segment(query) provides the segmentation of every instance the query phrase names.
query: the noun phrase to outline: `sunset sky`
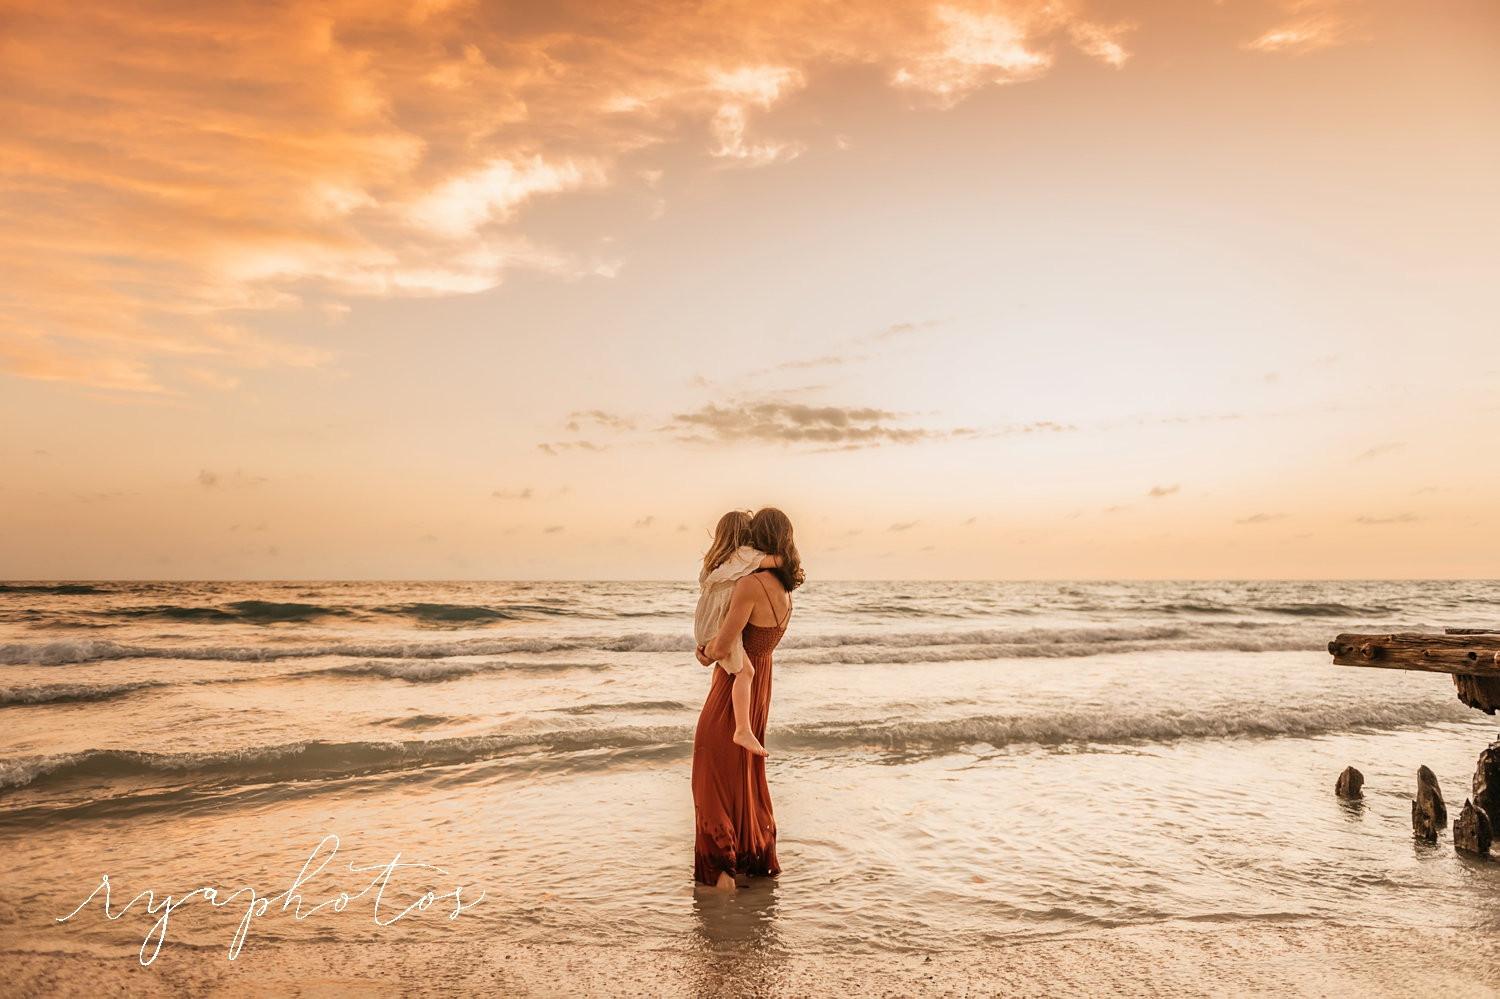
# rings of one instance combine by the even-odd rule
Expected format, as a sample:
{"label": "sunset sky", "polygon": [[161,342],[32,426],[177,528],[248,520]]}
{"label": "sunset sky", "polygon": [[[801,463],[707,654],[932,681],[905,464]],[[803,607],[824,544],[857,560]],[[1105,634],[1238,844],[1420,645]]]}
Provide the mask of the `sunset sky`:
{"label": "sunset sky", "polygon": [[0,578],[689,578],[722,511],[773,503],[792,515],[810,578],[1495,577],[1500,567],[1500,4],[1334,0],[1053,3],[485,2],[2,2],[0,36]]}

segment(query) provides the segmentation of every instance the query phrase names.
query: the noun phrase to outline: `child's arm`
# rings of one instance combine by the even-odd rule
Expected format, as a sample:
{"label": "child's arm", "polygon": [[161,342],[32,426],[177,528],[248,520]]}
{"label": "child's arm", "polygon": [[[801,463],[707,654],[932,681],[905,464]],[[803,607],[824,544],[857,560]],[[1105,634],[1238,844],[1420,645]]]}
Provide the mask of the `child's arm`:
{"label": "child's arm", "polygon": [[709,585],[736,580],[759,566],[758,562],[753,560],[753,556],[760,554],[752,549],[742,548],[732,554],[722,563],[703,578],[704,583]]}

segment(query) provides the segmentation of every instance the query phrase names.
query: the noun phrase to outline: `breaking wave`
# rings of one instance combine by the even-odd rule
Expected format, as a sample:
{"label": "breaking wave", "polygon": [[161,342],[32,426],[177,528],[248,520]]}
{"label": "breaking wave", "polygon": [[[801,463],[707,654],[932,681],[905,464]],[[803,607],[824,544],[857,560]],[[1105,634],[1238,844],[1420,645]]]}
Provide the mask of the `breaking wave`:
{"label": "breaking wave", "polygon": [[[844,633],[790,634],[782,641],[783,657],[802,662],[878,662],[939,661],[952,658],[1071,657],[1140,650],[1225,651],[1294,651],[1319,649],[1327,641],[1322,629],[1242,623],[1234,627],[1207,631],[1183,626],[1163,626],[953,630],[890,632],[878,629]],[[88,639],[0,645],[0,665],[61,665],[106,660],[143,658],[248,662],[341,656],[374,660],[432,660],[459,657],[583,650],[599,652],[669,652],[690,654],[695,644],[690,633],[639,633],[591,638],[516,637],[397,643],[335,642],[304,645],[218,645],[196,646],[140,645]]]}
{"label": "breaking wave", "polygon": [[105,660],[152,658],[203,661],[253,662],[332,656],[379,658],[435,659],[466,655],[494,655],[515,652],[545,652],[578,647],[580,643],[542,638],[456,642],[330,643],[298,646],[284,645],[179,646],[139,645],[93,640],[70,640],[40,643],[13,643],[0,646],[0,665],[60,665]]}
{"label": "breaking wave", "polygon": [[515,614],[485,606],[475,605],[459,605],[440,603],[414,603],[390,608],[379,608],[380,612],[412,617],[423,622],[437,624],[470,624],[517,619]]}
{"label": "breaking wave", "polygon": [[1359,606],[1340,603],[1292,603],[1277,605],[1260,605],[1255,609],[1269,613],[1303,617],[1332,617],[1366,619],[1398,614],[1400,609],[1376,605],[1370,606]]}
{"label": "breaking wave", "polygon": [[400,661],[371,660],[302,673],[298,676],[325,676],[329,675],[374,676],[417,683],[438,682],[479,674],[522,670],[532,672],[566,672],[572,670],[605,670],[611,668],[605,663],[557,662],[552,661],[523,663],[510,661],[470,662],[450,662],[434,660]]}
{"label": "breaking wave", "polygon": [[[560,713],[550,728],[443,739],[336,742],[311,741],[217,752],[157,753],[109,749],[0,760],[0,788],[8,792],[78,779],[119,783],[125,793],[142,784],[216,788],[241,784],[325,780],[472,763],[523,752],[541,764],[567,765],[570,754],[624,758],[643,751],[685,756],[691,752],[693,724],[593,726],[586,722],[589,714],[613,710],[688,711],[679,701],[599,703]],[[1387,730],[1467,719],[1467,710],[1455,701],[1283,706],[1246,703],[1227,710],[1165,711],[1137,714],[1074,710],[1011,715],[986,714],[946,720],[834,719],[796,723],[771,730],[768,743],[774,748],[835,752],[865,748],[902,752],[943,752],[974,745],[1051,747],[1164,743],[1187,739],[1305,737],[1354,730]],[[443,723],[447,717],[417,716],[402,723],[410,728]],[[545,722],[532,718],[518,727],[532,729]]]}
{"label": "breaking wave", "polygon": [[865,746],[894,750],[949,750],[978,743],[998,747],[1014,745],[1064,746],[1168,743],[1184,739],[1306,737],[1353,730],[1386,730],[1468,719],[1468,710],[1455,701],[1400,704],[1329,706],[1247,705],[1226,711],[1165,711],[1143,714],[1114,714],[1098,711],[1072,711],[1032,715],[982,715],[953,720],[910,720],[894,719],[844,720],[795,724],[773,732],[771,742],[800,749]]}
{"label": "breaking wave", "polygon": [[0,687],[0,707],[16,705],[33,705],[68,702],[91,702],[108,700],[128,695],[140,690],[170,685],[163,681],[141,681],[107,684],[49,684],[8,688]]}
{"label": "breaking wave", "polygon": [[0,791],[77,779],[160,784],[165,778],[172,783],[214,787],[250,783],[268,783],[341,778],[475,762],[523,749],[558,753],[679,743],[691,738],[691,726],[620,727],[603,732],[586,728],[577,731],[527,732],[447,739],[338,742],[311,741],[227,751],[195,753],[159,753],[109,749],[0,760]]}

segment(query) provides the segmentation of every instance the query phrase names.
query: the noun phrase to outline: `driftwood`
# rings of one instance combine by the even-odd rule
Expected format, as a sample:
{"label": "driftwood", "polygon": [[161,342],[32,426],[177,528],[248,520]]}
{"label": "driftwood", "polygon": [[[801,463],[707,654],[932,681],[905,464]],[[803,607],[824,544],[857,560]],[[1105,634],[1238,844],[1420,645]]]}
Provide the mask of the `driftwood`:
{"label": "driftwood", "polygon": [[1342,771],[1336,783],[1335,791],[1339,797],[1349,800],[1356,800],[1363,797],[1362,790],[1364,779],[1362,772],[1350,765]]}
{"label": "driftwood", "polygon": [[[1341,634],[1327,645],[1335,664],[1444,673],[1451,675],[1460,701],[1492,715],[1500,708],[1500,629],[1446,629],[1444,634],[1399,633],[1377,634]],[[1452,827],[1456,849],[1487,857],[1500,830],[1500,740],[1482,751],[1473,783],[1474,798],[1466,800]],[[1411,807],[1414,836],[1433,843],[1447,824],[1446,810],[1435,775],[1427,766],[1418,769],[1418,790]],[[1337,790],[1341,797],[1351,790],[1358,794],[1357,772],[1348,767],[1338,780]]]}
{"label": "driftwood", "polygon": [[1500,740],[1496,740],[1481,752],[1472,785],[1473,800],[1476,806],[1485,810],[1492,820],[1500,820]]}
{"label": "driftwood", "polygon": [[1493,837],[1492,823],[1485,811],[1476,807],[1470,800],[1466,800],[1459,816],[1453,823],[1453,839],[1455,847],[1459,850],[1484,857],[1489,856]]}
{"label": "driftwood", "polygon": [[1493,715],[1500,706],[1500,633],[1481,629],[1449,629],[1443,634],[1399,633],[1377,634],[1341,634],[1327,646],[1335,664],[1446,673],[1453,676],[1458,698],[1468,705]]}
{"label": "driftwood", "polygon": [[1418,784],[1416,797],[1412,803],[1412,819],[1415,837],[1435,843],[1439,832],[1447,829],[1447,812],[1436,776],[1431,769],[1424,765],[1419,767],[1417,777]]}

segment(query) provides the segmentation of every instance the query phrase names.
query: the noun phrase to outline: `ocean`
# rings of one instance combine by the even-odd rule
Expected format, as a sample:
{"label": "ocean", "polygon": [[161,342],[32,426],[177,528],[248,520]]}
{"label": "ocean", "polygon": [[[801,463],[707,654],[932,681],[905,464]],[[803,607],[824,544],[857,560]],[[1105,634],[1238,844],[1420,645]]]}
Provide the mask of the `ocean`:
{"label": "ocean", "polygon": [[[783,875],[723,899],[692,889],[691,740],[710,674],[692,658],[693,584],[652,582],[7,583],[0,586],[0,841],[7,859],[0,896],[0,967],[32,967],[40,954],[165,975],[168,968],[252,966],[257,954],[304,945],[354,946],[372,964],[393,948],[484,939],[490,947],[716,956],[753,970],[780,955],[828,955],[896,970],[930,958],[1111,933],[1365,929],[1492,941],[1500,932],[1500,867],[1412,840],[1409,810],[1419,764],[1434,769],[1455,815],[1498,720],[1461,705],[1447,676],[1333,666],[1324,646],[1336,633],[1500,625],[1500,582],[823,582],[800,588],[788,632],[776,652],[767,745]],[[119,909],[142,891],[176,898],[206,887],[254,890],[227,905],[189,897],[153,938],[160,913]],[[315,853],[329,862],[301,885],[303,919],[277,899],[248,923],[229,964],[245,901],[284,892]],[[1334,779],[1349,764],[1366,774],[1363,802],[1336,799]],[[389,868],[379,910],[366,886],[393,859],[423,867]],[[1468,976],[1459,994],[1489,994],[1496,983]],[[113,897],[107,918],[99,888],[106,874]]]}

